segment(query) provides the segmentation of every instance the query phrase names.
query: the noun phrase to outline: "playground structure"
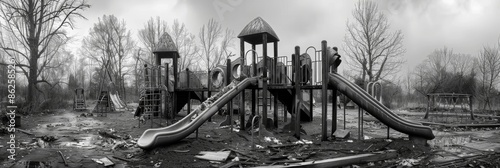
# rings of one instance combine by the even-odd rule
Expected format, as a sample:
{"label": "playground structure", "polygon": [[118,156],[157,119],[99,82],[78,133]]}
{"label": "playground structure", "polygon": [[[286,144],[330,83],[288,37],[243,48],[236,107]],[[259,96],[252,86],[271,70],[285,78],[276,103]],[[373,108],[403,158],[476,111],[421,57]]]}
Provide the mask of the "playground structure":
{"label": "playground structure", "polygon": [[[107,113],[110,112],[120,111],[124,111],[128,109],[127,105],[122,101],[119,95],[118,91],[116,91],[116,86],[109,70],[110,59],[108,59],[105,64],[101,67],[102,72],[101,75],[101,80],[99,83],[99,95],[98,95],[96,104],[92,112],[97,114],[97,116],[107,116]],[[106,79],[109,79],[109,82],[113,85],[109,86]]]}
{"label": "playground structure", "polygon": [[83,88],[78,88],[74,90],[76,91],[75,92],[73,101],[73,110],[78,111],[86,110],[86,101],[85,97],[84,90]]}
{"label": "playground structure", "polygon": [[[245,113],[245,91],[249,90],[251,94],[251,117],[247,119],[251,121],[259,117],[261,128],[274,129],[279,128],[278,121],[278,101],[285,106],[284,111],[285,120],[287,112],[291,114],[291,120],[281,128],[289,131],[294,136],[300,139],[301,134],[300,121],[310,121],[314,118],[312,113],[314,90],[321,90],[322,127],[321,132],[322,140],[328,140],[328,125],[327,121],[328,107],[328,92],[335,96],[339,91],[383,123],[398,131],[408,134],[412,140],[420,142],[435,138],[430,127],[403,119],[391,111],[366,91],[339,75],[336,71],[341,62],[340,57],[335,51],[327,47],[327,41],[321,41],[321,51],[313,47],[307,47],[306,53],[300,54],[300,47],[296,46],[289,62],[287,56],[278,56],[278,44],[279,38],[267,22],[259,17],[249,23],[238,36],[240,40],[240,58],[234,61],[227,60],[227,66],[220,66],[217,72],[210,73],[208,88],[191,88],[189,70],[185,70],[188,77],[183,80],[177,76],[177,62],[178,54],[176,48],[167,46],[175,46],[171,40],[166,43],[168,50],[162,49],[155,52],[158,67],[162,58],[173,58],[173,79],[166,77],[166,87],[172,99],[159,100],[164,103],[163,113],[177,113],[184,101],[180,101],[180,95],[187,96],[188,101],[195,95],[201,95],[200,102],[204,94],[196,94],[196,92],[208,92],[208,98],[197,109],[192,110],[188,102],[188,113],[182,120],[166,127],[146,130],[137,142],[138,146],[145,149],[150,149],[157,146],[170,144],[184,138],[192,133],[219,110],[227,105],[229,125],[232,131],[233,98],[240,97],[238,101],[239,107],[239,129],[243,130],[247,128]],[[337,97],[333,96],[332,104],[331,135],[337,130]],[[268,56],[268,43],[272,43],[274,47],[273,57]],[[262,45],[262,57],[257,57],[256,45]],[[219,89],[217,94],[211,96],[211,85],[215,85]],[[313,59],[307,54],[307,50],[311,48],[315,50]],[[178,83],[186,80],[188,88],[180,88]],[[214,75],[220,81],[214,84],[209,81]],[[245,42],[252,46],[251,50],[245,51]],[[246,63],[247,55],[251,52],[251,63]],[[272,118],[268,117],[268,109],[273,109]],[[304,95],[309,96],[305,102]],[[169,64],[164,68],[168,71]],[[272,102],[272,108],[268,108],[271,103]],[[223,78],[219,78],[221,73]],[[223,82],[226,86],[222,87]]]}
{"label": "playground structure", "polygon": [[461,122],[465,119],[470,115],[470,119],[474,121],[474,115],[472,107],[472,95],[468,94],[448,93],[432,93],[427,95],[427,107],[424,119],[428,119],[432,121],[443,122],[450,122],[454,123]]}

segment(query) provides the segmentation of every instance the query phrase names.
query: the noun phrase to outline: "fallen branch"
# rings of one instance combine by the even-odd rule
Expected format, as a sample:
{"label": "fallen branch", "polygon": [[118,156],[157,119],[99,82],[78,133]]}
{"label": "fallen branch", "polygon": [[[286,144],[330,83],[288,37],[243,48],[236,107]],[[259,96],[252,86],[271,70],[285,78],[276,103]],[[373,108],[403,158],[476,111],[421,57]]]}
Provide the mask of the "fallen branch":
{"label": "fallen branch", "polygon": [[64,156],[61,151],[58,151],[58,152],[60,155],[63,161],[65,166],[68,166],[68,164],[65,158],[64,157]]}
{"label": "fallen branch", "polygon": [[28,135],[32,135],[34,134],[27,131],[22,129],[16,128],[17,130]]}

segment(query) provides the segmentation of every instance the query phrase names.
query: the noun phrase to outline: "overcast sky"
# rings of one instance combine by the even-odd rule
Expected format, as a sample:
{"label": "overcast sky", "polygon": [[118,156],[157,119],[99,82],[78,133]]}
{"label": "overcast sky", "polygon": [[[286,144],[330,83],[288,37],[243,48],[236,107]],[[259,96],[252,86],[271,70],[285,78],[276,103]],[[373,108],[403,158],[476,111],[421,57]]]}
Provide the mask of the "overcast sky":
{"label": "overcast sky", "polygon": [[[88,0],[91,7],[82,13],[88,20],[77,19],[76,28],[71,33],[75,38],[74,46],[78,46],[83,36],[88,34],[89,29],[104,15],[114,15],[119,19],[125,20],[127,27],[137,40],[137,32],[149,18],[158,16],[170,23],[177,19],[186,25],[190,32],[197,35],[202,25],[208,22],[209,18],[215,18],[225,27],[232,29],[237,36],[244,26],[255,18],[260,16],[270,24],[280,38],[279,55],[290,55],[294,50],[295,45],[301,46],[303,51],[310,45],[319,48],[322,40],[327,40],[329,45],[341,47],[346,31],[346,24],[348,20],[352,21],[352,10],[357,1],[345,0],[225,0]],[[447,46],[457,52],[477,56],[482,45],[496,45],[500,36],[500,1],[496,0],[377,0],[379,7],[387,16],[393,30],[401,30],[404,35],[404,47],[407,51],[404,56],[407,64],[402,71],[410,70],[424,60],[433,50]],[[213,4],[226,5],[227,11],[218,10]],[[239,50],[239,40],[234,40],[235,51]]]}

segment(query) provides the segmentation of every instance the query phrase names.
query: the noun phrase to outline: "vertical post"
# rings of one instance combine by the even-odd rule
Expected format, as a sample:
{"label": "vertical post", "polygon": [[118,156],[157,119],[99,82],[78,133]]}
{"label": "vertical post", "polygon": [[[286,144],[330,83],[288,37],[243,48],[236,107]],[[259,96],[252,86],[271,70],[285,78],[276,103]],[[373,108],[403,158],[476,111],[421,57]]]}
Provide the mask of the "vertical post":
{"label": "vertical post", "polygon": [[267,69],[268,62],[267,57],[267,33],[264,33],[263,36],[263,65],[262,69],[263,73],[263,79],[262,77],[263,83],[262,95],[263,99],[262,105],[263,105],[262,119],[264,127],[266,128],[268,127],[267,118],[267,90],[268,92],[267,83],[268,80]]}
{"label": "vertical post", "polygon": [[[188,94],[187,113],[188,115],[191,111],[191,91],[187,91],[189,92],[186,94]],[[190,86],[191,86],[190,83],[190,73],[189,68],[186,68],[187,85],[187,88],[190,89],[191,89]]]}
{"label": "vertical post", "polygon": [[[240,102],[240,107],[239,111],[240,117],[240,130],[245,130],[245,112],[246,114],[245,107],[245,90],[244,90],[239,94],[241,95]],[[240,56],[241,60],[240,65],[240,76],[246,75],[245,73],[244,75],[245,59],[245,47],[243,39],[240,39]]]}
{"label": "vertical post", "polygon": [[322,51],[321,49],[322,55],[322,68],[321,72],[322,76],[322,92],[321,90],[322,104],[322,141],[324,141],[328,140],[327,129],[327,99],[328,94],[327,90],[328,80],[327,76],[328,72],[328,63],[327,50],[326,52],[327,47],[327,43],[324,39],[321,43]]}
{"label": "vertical post", "polygon": [[178,69],[178,64],[177,60],[178,54],[174,54],[172,65],[173,64],[174,85],[173,88],[173,110],[176,111],[177,111],[177,94],[178,78],[178,72],[177,67]]}
{"label": "vertical post", "polygon": [[[227,64],[226,69],[226,86],[229,86],[231,83],[232,72],[230,71],[232,70],[231,65],[231,61],[232,60],[228,59],[226,61]],[[227,104],[227,109],[229,118],[230,128],[230,132],[234,131],[233,130],[233,125],[232,121],[233,113],[232,104],[232,100],[230,100]]]}
{"label": "vertical post", "polygon": [[297,46],[295,48],[295,59],[293,62],[294,67],[295,71],[295,99],[294,103],[295,127],[295,134],[294,134],[299,140],[300,138],[300,106],[302,99],[302,95],[300,90],[300,86],[302,81],[300,80],[301,78],[301,71],[299,66],[300,54],[300,48],[301,47]]}
{"label": "vertical post", "polygon": [[[331,134],[332,136],[335,132],[337,128],[337,90],[334,86],[332,89],[332,119]],[[337,66],[333,65],[332,66],[332,73],[337,73]],[[331,57],[331,59],[335,58],[333,57]],[[336,60],[331,60],[333,61],[331,62],[335,61]],[[329,60],[328,62],[330,62]],[[325,75],[327,75],[326,73]]]}
{"label": "vertical post", "polygon": [[474,120],[473,107],[473,102],[472,97],[473,96],[469,95],[469,106],[471,118],[471,120]]}
{"label": "vertical post", "polygon": [[[255,44],[252,44],[252,50],[255,52],[252,52],[252,68],[253,76],[257,76],[257,71],[256,58],[256,54],[255,50],[256,48]],[[252,96],[252,104],[251,106],[252,116],[255,116],[256,114],[256,105],[258,102],[258,100],[256,98],[256,90],[254,87],[251,92]]]}
{"label": "vertical post", "polygon": [[[274,58],[273,75],[273,83],[276,84],[278,83],[278,75],[279,75],[277,70],[278,54],[278,42],[274,42]],[[275,128],[278,128],[278,101],[276,96],[273,97],[274,101],[274,105],[273,107],[274,111],[274,115],[273,120],[274,118],[274,124]]]}
{"label": "vertical post", "polygon": [[[212,88],[211,84],[212,86],[211,79],[211,73],[210,68],[207,73],[208,73],[207,82],[208,91],[207,92],[207,98],[210,98],[211,96],[211,86]],[[211,122],[212,116],[210,116],[208,120],[210,122]]]}
{"label": "vertical post", "polygon": [[[347,98],[344,97],[344,100],[342,104],[343,104],[343,123],[344,121],[343,125],[344,129],[343,127],[344,131],[346,128],[346,103],[345,99]],[[344,96],[346,95],[342,95]]]}
{"label": "vertical post", "polygon": [[[287,121],[288,113],[286,109],[287,109],[285,105],[283,103],[284,122],[286,123]],[[288,67],[286,65],[286,61],[284,67],[285,71],[284,73],[286,77],[288,73]],[[285,77],[285,85],[288,85],[288,81]]]}
{"label": "vertical post", "polygon": [[[173,120],[174,116],[174,110],[176,109],[173,109],[173,101],[169,102],[168,102],[166,98],[165,101],[165,105],[168,107],[166,107],[168,114],[167,113],[168,117],[166,118],[171,117]],[[165,71],[166,75],[165,80],[165,84],[167,88],[167,92],[170,90],[168,90],[170,86],[169,85],[169,63],[166,63],[165,66]],[[169,110],[171,111],[168,111]]]}
{"label": "vertical post", "polygon": [[[313,104],[314,106],[313,102],[314,104],[313,98],[314,100],[313,93],[313,89],[310,89],[309,100],[309,107],[310,117],[310,121],[313,121]],[[313,84],[312,79],[311,77],[311,84]],[[311,76],[312,78],[312,75]]]}

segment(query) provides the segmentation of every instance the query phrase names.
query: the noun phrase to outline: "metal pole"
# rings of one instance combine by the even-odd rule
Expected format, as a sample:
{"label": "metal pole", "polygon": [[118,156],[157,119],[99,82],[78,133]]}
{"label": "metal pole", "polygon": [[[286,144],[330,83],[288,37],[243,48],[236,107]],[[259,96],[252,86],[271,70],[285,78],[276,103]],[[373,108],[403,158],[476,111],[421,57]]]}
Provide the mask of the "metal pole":
{"label": "metal pole", "polygon": [[[226,72],[226,86],[230,85],[231,83],[232,74],[231,69],[232,71],[231,65],[231,61],[232,60],[228,59],[226,61],[227,63]],[[232,120],[233,116],[232,101],[232,100],[227,103],[227,110],[229,114],[226,114],[229,116],[230,128],[230,132],[233,132],[233,125]]]}
{"label": "metal pole", "polygon": [[295,67],[295,100],[296,100],[294,104],[295,108],[295,134],[294,134],[296,138],[300,139],[300,107],[302,99],[302,95],[300,86],[302,81],[300,80],[301,78],[301,70],[299,66],[300,56],[300,48],[301,47],[297,46],[295,48],[295,58],[294,63]]}
{"label": "metal pole", "polygon": [[267,71],[268,73],[267,67],[268,63],[267,54],[267,35],[265,32],[263,35],[263,65],[262,69],[263,73],[263,77],[262,81],[263,85],[262,93],[263,101],[262,103],[263,107],[263,116],[262,114],[263,124],[266,129],[268,127],[267,118],[267,96],[268,88],[267,89],[268,81],[267,77],[268,79]]}
{"label": "metal pole", "polygon": [[328,60],[326,51],[327,45],[327,43],[324,39],[321,43],[322,51],[321,49],[322,55],[322,71],[321,69],[322,75],[322,90],[321,94],[322,100],[322,141],[326,141],[328,140],[327,129],[327,107],[328,85],[328,75],[327,77],[328,71]]}
{"label": "metal pole", "polygon": [[[240,116],[240,130],[245,130],[245,94],[245,90],[243,90],[240,95],[241,95],[240,102],[240,108],[239,112]],[[244,54],[245,47],[243,39],[240,39],[240,56],[241,60],[240,65],[240,79],[241,77],[242,76],[246,74],[244,74],[245,60],[245,52]]]}

